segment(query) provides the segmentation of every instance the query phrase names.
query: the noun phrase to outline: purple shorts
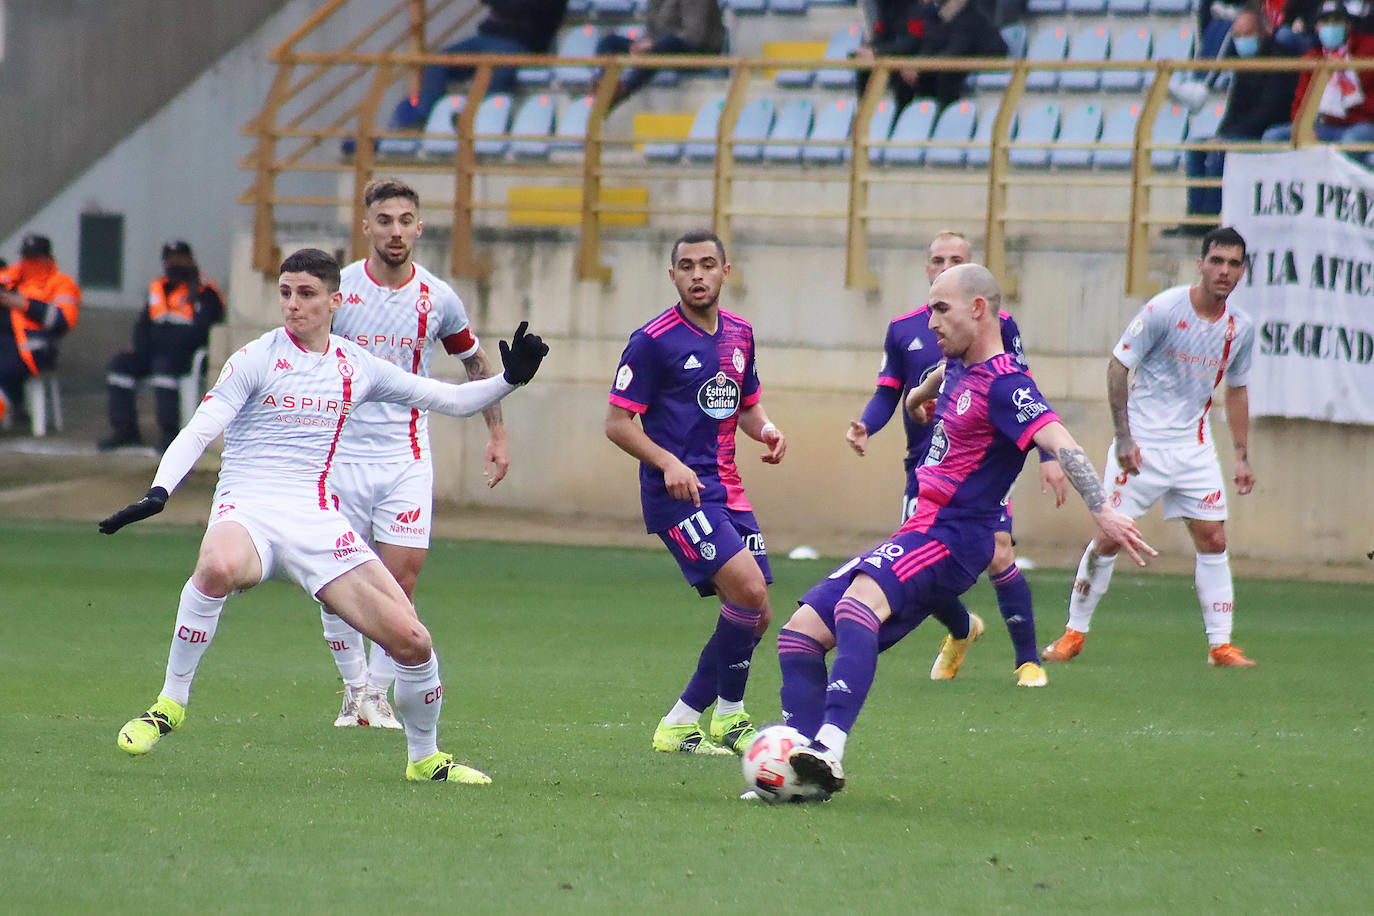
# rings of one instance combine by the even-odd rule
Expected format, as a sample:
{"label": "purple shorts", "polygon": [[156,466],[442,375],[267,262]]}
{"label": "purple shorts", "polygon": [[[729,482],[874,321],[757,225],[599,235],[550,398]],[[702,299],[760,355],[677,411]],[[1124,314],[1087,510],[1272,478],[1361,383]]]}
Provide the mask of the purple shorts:
{"label": "purple shorts", "polygon": [[672,527],[657,533],[678,563],[686,580],[704,597],[716,593],[711,577],[740,550],[748,550],[754,557],[767,583],[773,583],[764,540],[752,512],[732,510],[720,505],[702,505],[700,509],[686,504],[684,517]]}

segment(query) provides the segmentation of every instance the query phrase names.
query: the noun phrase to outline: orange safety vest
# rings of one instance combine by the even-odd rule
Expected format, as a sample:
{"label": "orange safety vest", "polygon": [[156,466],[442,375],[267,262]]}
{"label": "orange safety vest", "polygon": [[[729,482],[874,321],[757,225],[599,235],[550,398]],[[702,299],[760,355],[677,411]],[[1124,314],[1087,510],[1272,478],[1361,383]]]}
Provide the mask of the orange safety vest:
{"label": "orange safety vest", "polygon": [[[70,330],[76,326],[79,314],[80,290],[75,281],[58,270],[55,261],[49,258],[30,258],[0,270],[0,286],[16,290],[27,299],[43,302],[61,311]],[[29,339],[30,332],[41,332],[45,330],[42,324],[32,320],[21,312],[10,310],[10,319],[19,355],[33,375],[39,373],[32,350],[46,348],[48,342],[45,335],[33,343]]]}

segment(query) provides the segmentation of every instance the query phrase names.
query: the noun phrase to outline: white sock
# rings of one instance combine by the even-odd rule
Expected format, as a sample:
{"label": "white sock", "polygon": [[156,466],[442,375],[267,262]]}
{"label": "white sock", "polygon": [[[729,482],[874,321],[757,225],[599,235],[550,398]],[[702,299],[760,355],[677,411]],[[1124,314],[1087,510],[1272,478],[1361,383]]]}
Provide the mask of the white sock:
{"label": "white sock", "polygon": [[395,705],[403,720],[409,757],[412,762],[421,760],[438,751],[437,728],[442,702],[442,690],[437,653],[431,651],[430,659],[416,666],[406,666],[395,662]]}
{"label": "white sock", "polygon": [[1201,606],[1205,630],[1209,646],[1216,647],[1230,642],[1233,622],[1233,584],[1227,551],[1215,554],[1197,553],[1195,576],[1196,589]]}
{"label": "white sock", "polygon": [[203,594],[188,580],[182,591],[161,694],[184,706],[188,705],[191,686],[199,664],[216,631],[219,617],[227,597],[210,597]]}
{"label": "white sock", "polygon": [[744,711],[744,703],[742,699],[739,701],[729,701],[718,697],[715,707],[714,714],[715,718],[723,718],[727,716],[736,714]]}
{"label": "white sock", "polygon": [[1081,559],[1070,595],[1068,627],[1082,633],[1088,633],[1092,617],[1099,602],[1108,589],[1116,560],[1116,555],[1101,557],[1094,554],[1090,543]]}
{"label": "white sock", "polygon": [[384,694],[396,679],[396,666],[393,659],[379,643],[373,642],[370,648],[366,674],[366,684],[371,689],[375,689]]}
{"label": "white sock", "polygon": [[367,679],[367,661],[363,646],[364,639],[353,627],[340,617],[331,613],[321,605],[321,615],[324,638],[333,656],[337,668],[345,684],[354,688],[362,687]]}
{"label": "white sock", "polygon": [[698,724],[702,711],[693,709],[679,699],[664,718],[662,723],[672,726],[691,724]]}
{"label": "white sock", "polygon": [[832,752],[837,759],[843,759],[848,734],[832,724],[827,723],[821,726],[816,735],[816,741],[822,744]]}

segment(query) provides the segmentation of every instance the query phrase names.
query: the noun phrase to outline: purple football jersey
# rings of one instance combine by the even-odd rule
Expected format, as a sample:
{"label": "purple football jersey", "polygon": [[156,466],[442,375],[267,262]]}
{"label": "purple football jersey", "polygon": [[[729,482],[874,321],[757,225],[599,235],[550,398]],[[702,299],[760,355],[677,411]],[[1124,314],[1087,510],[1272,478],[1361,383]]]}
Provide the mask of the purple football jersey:
{"label": "purple football jersey", "polygon": [[1059,419],[1013,353],[1003,353],[969,367],[956,358],[947,360],[929,451],[916,473],[919,483],[918,507],[903,528],[926,532],[952,548],[971,538],[990,538],[1002,513],[1002,503],[1023,466],[1026,453],[1033,445],[1033,436],[1045,425]]}
{"label": "purple football jersey", "polygon": [[[735,461],[735,437],[739,410],[753,405],[760,400],[760,388],[755,366],[752,325],[735,314],[719,309],[717,332],[709,336],[686,318],[677,304],[633,333],[622,355],[609,398],[610,403],[640,415],[645,434],[692,469],[705,487],[700,497],[703,504],[716,503],[736,510],[751,511]],[[661,470],[641,463],[640,472],[642,506],[647,531],[656,532],[678,523],[684,503],[668,495]]]}

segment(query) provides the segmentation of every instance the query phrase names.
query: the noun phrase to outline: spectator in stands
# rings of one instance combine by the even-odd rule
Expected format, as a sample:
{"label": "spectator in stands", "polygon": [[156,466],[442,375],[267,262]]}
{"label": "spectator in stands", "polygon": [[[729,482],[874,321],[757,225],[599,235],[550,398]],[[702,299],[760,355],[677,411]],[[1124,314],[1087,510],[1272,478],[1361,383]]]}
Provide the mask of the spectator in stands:
{"label": "spectator in stands", "polygon": [[147,303],[132,330],[132,349],[116,354],[109,363],[107,379],[109,419],[113,433],[97,444],[102,451],[141,443],[136,410],[136,387],[139,380],[148,377],[154,390],[156,417],[160,432],[160,446],[163,450],[179,432],[184,418],[180,417],[179,379],[191,370],[194,352],[207,344],[210,327],[224,319],[224,303],[214,284],[201,277],[189,243],[179,240],[164,245],[161,254],[164,275],[151,281]]}
{"label": "spectator in stands", "polygon": [[[1314,126],[1318,141],[1332,143],[1363,144],[1374,142],[1374,70],[1339,70],[1333,73],[1322,93]],[[1315,21],[1315,31],[1319,44],[1302,55],[1302,59],[1325,58],[1341,59],[1374,56],[1374,34],[1352,29],[1346,7],[1337,0],[1325,0]],[[1296,118],[1311,83],[1311,71],[1299,74],[1296,92],[1292,101],[1288,123],[1271,127],[1261,137],[1267,141],[1292,140],[1292,119]],[[1374,165],[1374,154],[1359,153],[1356,157]]]}
{"label": "spectator in stands", "polygon": [[[483,0],[489,12],[479,25],[474,35],[442,49],[442,53],[549,54],[566,13],[567,0]],[[416,129],[423,125],[435,103],[447,92],[449,82],[469,78],[474,68],[436,65],[424,67],[419,94],[402,100],[393,112],[390,127],[397,130]],[[500,67],[493,70],[489,89],[491,93],[507,92],[514,88],[517,67]]]}
{"label": "spectator in stands", "polygon": [[[1188,151],[1186,161],[1187,173],[1190,179],[1204,178],[1218,179],[1222,176],[1225,157],[1224,145],[1228,142],[1258,141],[1269,128],[1288,124],[1298,76],[1296,72],[1243,71],[1233,73],[1224,114],[1209,149]],[[1231,32],[1231,48],[1235,56],[1242,59],[1257,59],[1288,56],[1278,45],[1270,30],[1268,21],[1257,12],[1247,9],[1236,15]],[[1218,216],[1221,209],[1221,189],[1212,187],[1190,187],[1188,191],[1188,212],[1190,216]],[[1164,231],[1164,235],[1201,236],[1214,226],[1201,224],[1183,224]]]}
{"label": "spectator in stands", "polygon": [[[856,53],[857,58],[870,59],[876,56],[1005,57],[1008,51],[987,4],[971,0],[864,0],[864,10],[869,31],[867,40]],[[914,68],[904,68],[894,73],[893,88],[896,105],[899,110],[916,97],[933,97],[944,107],[964,94],[968,74],[959,72],[924,72]],[[858,88],[861,95],[867,85],[867,73],[860,72]]]}
{"label": "spectator in stands", "polygon": [[1267,23],[1274,36],[1275,43],[1282,53],[1298,57],[1317,45],[1314,24],[1322,0],[1261,0],[1262,17]]}
{"label": "spectator in stands", "polygon": [[21,242],[19,263],[0,270],[0,307],[8,310],[8,321],[0,319],[0,418],[13,408],[17,416],[22,410],[22,388],[26,379],[55,368],[58,354],[57,341],[77,324],[81,292],[74,279],[59,271],[53,256],[50,238],[28,233]]}
{"label": "spectator in stands", "polygon": [[[718,0],[649,0],[646,27],[647,36],[634,39],[619,34],[611,33],[601,38],[596,49],[597,54],[679,54],[690,53],[712,55],[721,53],[724,47],[726,32]],[[611,101],[612,108],[641,88],[659,71],[650,69],[630,68],[622,72]]]}

